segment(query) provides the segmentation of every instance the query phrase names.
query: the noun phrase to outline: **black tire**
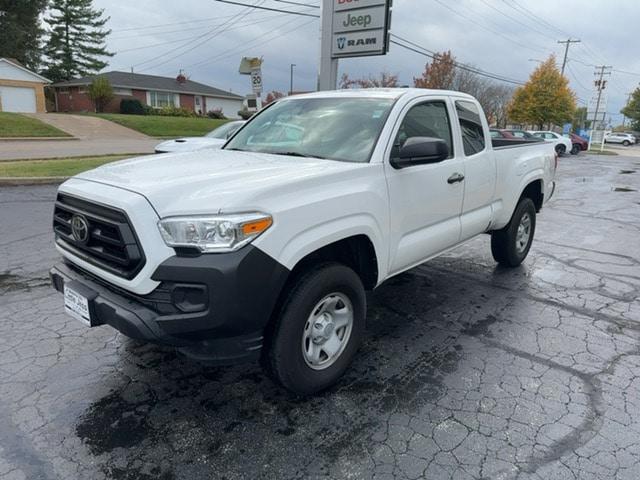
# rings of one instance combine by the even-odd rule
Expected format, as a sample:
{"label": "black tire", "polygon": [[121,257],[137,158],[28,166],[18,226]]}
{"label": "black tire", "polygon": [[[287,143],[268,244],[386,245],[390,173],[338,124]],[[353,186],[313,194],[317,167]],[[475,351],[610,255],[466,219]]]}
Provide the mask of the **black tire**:
{"label": "black tire", "polygon": [[555,146],[555,150],[558,155],[564,155],[566,152],[566,146],[561,144],[559,144]]}
{"label": "black tire", "polygon": [[[536,216],[536,210],[533,201],[529,198],[524,197],[520,200],[516,208],[508,225],[500,230],[493,231],[491,235],[491,249],[494,260],[501,265],[508,267],[518,267],[526,257],[530,249],[535,234]],[[524,248],[518,248],[518,229],[522,220],[525,215],[529,215],[530,223],[530,227],[528,239]]]}
{"label": "black tire", "polygon": [[630,145],[630,142],[628,140],[624,140],[622,143],[624,147],[625,146],[626,147]]}
{"label": "black tire", "polygon": [[[310,395],[321,391],[333,385],[342,375],[352,361],[363,337],[365,328],[366,302],[365,292],[361,279],[353,270],[341,264],[327,262],[301,276],[291,288],[267,339],[264,361],[268,371],[275,381],[291,392],[298,395]],[[303,353],[303,338],[307,321],[318,303],[333,293],[343,294],[351,303],[353,317],[351,331],[341,351],[332,363],[322,369],[313,369],[307,362]]]}
{"label": "black tire", "polygon": [[579,144],[574,144],[573,143],[572,148],[570,153],[573,155],[577,155],[581,150],[581,148]]}

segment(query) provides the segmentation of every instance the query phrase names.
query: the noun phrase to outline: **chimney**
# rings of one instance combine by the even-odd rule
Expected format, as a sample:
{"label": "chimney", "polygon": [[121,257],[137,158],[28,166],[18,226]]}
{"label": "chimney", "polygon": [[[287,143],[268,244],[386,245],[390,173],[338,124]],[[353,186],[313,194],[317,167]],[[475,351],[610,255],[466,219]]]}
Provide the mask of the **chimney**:
{"label": "chimney", "polygon": [[176,78],[176,81],[181,84],[183,84],[187,81],[187,77],[183,74],[182,69]]}

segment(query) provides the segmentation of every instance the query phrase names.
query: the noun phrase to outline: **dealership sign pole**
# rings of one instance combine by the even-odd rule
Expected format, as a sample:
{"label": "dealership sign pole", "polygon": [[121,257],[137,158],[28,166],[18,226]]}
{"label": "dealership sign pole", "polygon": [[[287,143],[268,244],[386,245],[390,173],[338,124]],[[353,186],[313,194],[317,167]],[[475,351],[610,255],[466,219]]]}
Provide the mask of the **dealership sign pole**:
{"label": "dealership sign pole", "polygon": [[337,84],[338,58],[378,55],[385,55],[388,50],[388,33],[390,26],[390,12],[391,0],[322,0],[321,9],[321,45],[318,90],[331,90],[336,88]]}

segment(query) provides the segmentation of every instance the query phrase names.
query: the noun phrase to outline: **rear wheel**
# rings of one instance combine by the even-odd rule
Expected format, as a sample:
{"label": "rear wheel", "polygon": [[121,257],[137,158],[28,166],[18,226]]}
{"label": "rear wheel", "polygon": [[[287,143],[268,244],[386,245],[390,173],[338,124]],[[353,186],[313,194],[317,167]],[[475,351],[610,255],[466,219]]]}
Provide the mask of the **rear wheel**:
{"label": "rear wheel", "polygon": [[566,153],[566,146],[561,144],[557,144],[559,145],[556,145],[555,150],[558,155],[562,155]]}
{"label": "rear wheel", "polygon": [[581,148],[579,144],[574,144],[573,143],[572,148],[570,153],[573,155],[577,155],[580,152]]}
{"label": "rear wheel", "polygon": [[508,225],[501,230],[493,231],[491,237],[491,249],[493,257],[499,264],[509,267],[515,267],[521,264],[528,254],[535,233],[536,215],[535,205],[531,199],[525,197],[520,200]]}
{"label": "rear wheel", "polygon": [[293,286],[275,323],[272,334],[267,341],[266,366],[275,380],[291,392],[300,395],[309,395],[328,388],[338,380],[352,361],[364,334],[366,307],[365,290],[359,277],[352,269],[340,264],[331,263],[322,265],[299,278]]}

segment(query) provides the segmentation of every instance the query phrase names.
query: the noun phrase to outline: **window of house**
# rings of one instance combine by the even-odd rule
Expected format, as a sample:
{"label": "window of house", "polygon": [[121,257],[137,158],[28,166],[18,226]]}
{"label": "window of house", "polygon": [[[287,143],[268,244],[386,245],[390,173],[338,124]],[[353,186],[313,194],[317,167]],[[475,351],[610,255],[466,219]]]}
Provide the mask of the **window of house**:
{"label": "window of house", "polygon": [[392,158],[398,155],[399,149],[409,137],[429,137],[442,139],[447,143],[449,150],[449,158],[453,157],[453,150],[452,137],[449,118],[445,102],[441,101],[430,101],[413,106],[405,116],[398,131],[392,152]]}
{"label": "window of house", "polygon": [[149,101],[148,103],[151,107],[156,108],[162,108],[175,105],[174,100],[174,93],[161,92],[149,91],[148,94]]}
{"label": "window of house", "polygon": [[475,103],[467,101],[456,101],[456,110],[458,115],[461,131],[465,156],[470,156],[485,150],[485,138],[480,113]]}
{"label": "window of house", "polygon": [[121,88],[114,88],[113,91],[115,95],[126,96],[132,96],[132,91],[131,89]]}

